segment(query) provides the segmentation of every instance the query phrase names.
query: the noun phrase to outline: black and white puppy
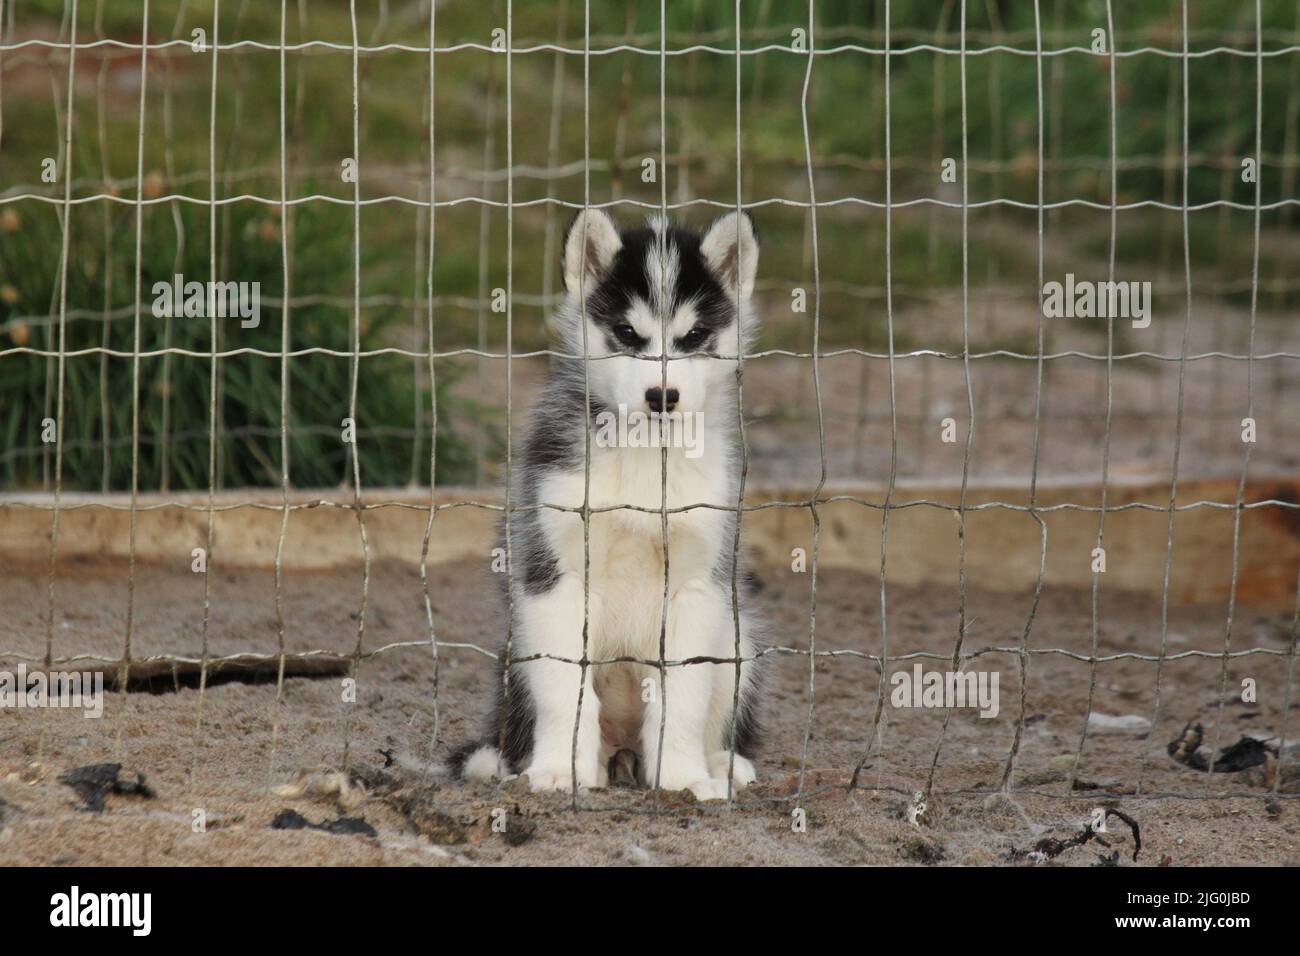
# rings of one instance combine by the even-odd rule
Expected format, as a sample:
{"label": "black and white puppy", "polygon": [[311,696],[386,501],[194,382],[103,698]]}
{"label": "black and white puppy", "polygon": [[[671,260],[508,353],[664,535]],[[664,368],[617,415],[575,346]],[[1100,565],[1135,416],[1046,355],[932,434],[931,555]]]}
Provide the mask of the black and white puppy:
{"label": "black and white puppy", "polygon": [[[566,296],[553,322],[561,352],[581,358],[555,357],[531,418],[517,469],[511,527],[513,634],[508,692],[498,674],[491,719],[482,740],[457,750],[452,766],[470,780],[525,773],[533,790],[568,790],[574,785],[573,749],[581,670],[574,662],[582,658],[585,611],[589,660],[625,657],[657,662],[664,619],[665,550],[661,511],[666,493],[668,577],[663,659],[670,662],[702,657],[736,659],[736,617],[733,613],[733,555],[740,462],[735,355],[749,345],[758,325],[751,304],[759,249],[749,216],[729,212],[702,234],[654,217],[645,226],[620,231],[603,210],[580,213],[566,235],[562,260]],[[735,663],[669,664],[662,688],[657,665],[623,662],[588,666],[576,739],[576,784],[582,788],[608,785],[611,758],[635,754],[640,783],[690,791],[699,799],[725,799],[729,764],[734,789],[753,783],[759,685],[756,620],[745,589],[739,592],[740,677],[737,707]],[[584,595],[584,530],[581,510],[583,502],[589,488],[590,517],[588,586]],[[662,447],[667,447],[666,488],[661,473]]]}

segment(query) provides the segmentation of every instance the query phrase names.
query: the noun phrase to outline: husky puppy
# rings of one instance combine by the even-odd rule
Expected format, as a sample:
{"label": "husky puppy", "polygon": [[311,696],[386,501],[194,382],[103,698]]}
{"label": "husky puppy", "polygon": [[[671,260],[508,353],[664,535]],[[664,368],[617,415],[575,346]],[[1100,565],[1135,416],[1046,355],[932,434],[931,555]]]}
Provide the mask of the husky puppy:
{"label": "husky puppy", "polygon": [[[736,512],[740,479],[736,355],[752,340],[758,322],[750,305],[759,251],[750,217],[729,212],[702,234],[654,217],[643,227],[620,230],[603,210],[580,212],[565,236],[562,265],[566,296],[554,319],[558,350],[578,358],[556,357],[532,413],[516,472],[510,524],[512,640],[508,691],[498,672],[490,721],[481,740],[456,751],[451,766],[468,780],[525,773],[533,790],[568,790],[577,787],[603,787],[620,767],[643,785],[690,791],[700,800],[726,799],[730,765],[734,790],[753,783],[759,683],[755,615],[748,606],[752,580],[733,566]],[[738,571],[740,676],[734,663],[671,664],[699,657],[736,659],[737,624],[732,601],[734,571]],[[587,660],[636,659],[586,667],[580,715],[578,705],[586,614]],[[585,563],[582,509],[588,489],[591,510]],[[662,512],[667,497],[667,579]],[[661,630],[663,660],[670,662],[660,687]],[[662,448],[667,447],[666,489],[661,470]]]}

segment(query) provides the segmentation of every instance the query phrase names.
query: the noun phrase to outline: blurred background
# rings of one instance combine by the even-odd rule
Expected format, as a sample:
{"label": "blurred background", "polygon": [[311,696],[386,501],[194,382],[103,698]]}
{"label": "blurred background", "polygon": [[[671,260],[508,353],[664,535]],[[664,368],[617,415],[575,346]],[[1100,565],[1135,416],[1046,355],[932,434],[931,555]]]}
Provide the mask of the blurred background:
{"label": "blurred background", "polygon": [[[1189,276],[1183,259],[1183,40],[1180,2],[1114,4],[1115,61],[1092,52],[1095,31],[1108,26],[1105,2],[973,0],[965,5],[969,215],[964,309],[961,181],[943,182],[944,159],[962,159],[961,6],[952,0],[891,6],[891,158],[886,162],[885,13],[883,2],[817,1],[809,72],[807,3],[749,0],[740,6],[739,131],[733,4],[691,0],[669,3],[662,59],[658,3],[592,0],[584,59],[584,5],[573,0],[513,3],[512,76],[492,34],[507,25],[504,1],[437,3],[431,119],[429,0],[358,0],[320,0],[150,2],[144,129],[140,130],[142,4],[93,0],[71,0],[2,0],[0,13],[0,487],[12,492],[52,489],[55,458],[40,429],[59,404],[59,335],[64,337],[63,488],[91,491],[146,490],[207,489],[212,434],[217,488],[280,485],[282,404],[288,411],[290,484],[307,489],[352,480],[339,423],[349,412],[354,363],[361,479],[369,487],[427,484],[437,391],[437,484],[491,485],[501,480],[508,405],[526,413],[546,356],[497,357],[547,348],[545,317],[559,289],[559,241],[590,176],[590,199],[631,225],[667,199],[676,217],[700,227],[736,200],[736,136],[740,136],[742,195],[761,232],[758,296],[765,329],[744,372],[752,480],[809,490],[818,481],[882,481],[891,473],[891,413],[885,259],[887,170],[892,191],[892,300],[898,476],[936,482],[959,481],[969,419],[963,343],[968,337],[975,432],[971,475],[1026,483],[1035,467],[1035,417],[1041,420],[1037,475],[1097,481],[1108,435],[1111,476],[1168,477],[1178,428],[1179,367],[1189,306],[1181,469],[1201,475],[1237,475],[1242,466],[1241,422],[1252,396],[1260,430],[1251,473],[1292,472],[1300,461],[1296,415],[1300,239],[1296,227],[1297,114],[1300,97],[1300,9],[1284,0],[1262,3],[1262,58],[1257,60],[1255,3],[1189,3],[1187,166]],[[1153,283],[1151,326],[1114,323],[1109,378],[1105,321],[1046,320],[1039,392],[1038,187],[1042,172],[1044,280],[1107,279],[1113,199],[1117,204],[1115,278]],[[261,283],[260,327],[153,317],[151,285],[175,275]],[[1242,158],[1254,157],[1257,65],[1263,93],[1258,301],[1251,338],[1255,184],[1242,181]],[[353,185],[339,174],[353,150],[352,46],[358,55],[360,233],[354,234]],[[60,332],[60,248],[68,229],[66,323]],[[491,308],[494,288],[512,288],[512,323]],[[1110,105],[1116,103],[1116,192],[1111,196]],[[132,388],[140,395],[138,455],[132,445]],[[507,182],[513,182],[513,248],[507,248]],[[1037,84],[1041,65],[1044,120],[1040,166]],[[940,442],[941,421],[954,418],[958,441]],[[72,177],[70,221],[63,223],[64,177]],[[56,160],[58,182],[42,181],[44,159]],[[1043,49],[1060,55],[1034,56],[1038,7]],[[807,290],[807,311],[791,308],[798,288]]]}

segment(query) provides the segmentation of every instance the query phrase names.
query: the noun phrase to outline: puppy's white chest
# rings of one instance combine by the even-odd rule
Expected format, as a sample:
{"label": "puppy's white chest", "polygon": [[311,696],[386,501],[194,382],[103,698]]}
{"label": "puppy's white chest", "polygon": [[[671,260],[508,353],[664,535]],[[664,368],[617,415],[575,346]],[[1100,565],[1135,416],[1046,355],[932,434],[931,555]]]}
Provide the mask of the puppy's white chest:
{"label": "puppy's white chest", "polygon": [[[648,620],[657,634],[665,586],[664,552],[668,554],[668,591],[670,596],[682,582],[711,574],[724,536],[721,531],[726,512],[714,508],[689,506],[723,502],[725,475],[714,475],[708,461],[670,460],[666,482],[657,451],[642,454],[612,454],[592,457],[589,486],[590,524],[585,535],[580,511],[547,510],[542,519],[549,545],[563,572],[586,578],[594,602],[609,631],[629,633]],[[580,510],[588,483],[582,469],[549,477],[542,490],[542,501]],[[668,510],[666,542],[663,511],[665,492]]]}

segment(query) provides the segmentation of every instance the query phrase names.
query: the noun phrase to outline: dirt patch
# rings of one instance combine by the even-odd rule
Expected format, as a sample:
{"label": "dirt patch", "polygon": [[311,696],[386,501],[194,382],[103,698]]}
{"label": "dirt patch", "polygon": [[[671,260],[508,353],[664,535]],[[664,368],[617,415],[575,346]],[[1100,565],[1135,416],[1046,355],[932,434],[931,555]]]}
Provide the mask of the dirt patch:
{"label": "dirt patch", "polygon": [[[809,575],[766,567],[761,595],[775,641],[794,652],[775,653],[765,718],[770,734],[757,762],[759,782],[731,809],[620,787],[579,796],[531,794],[516,783],[501,788],[447,783],[423,765],[433,727],[434,658],[428,646],[400,646],[362,661],[356,705],[345,704],[338,675],[288,677],[278,704],[276,684],[234,680],[199,689],[184,682],[165,693],[110,693],[99,721],[68,710],[0,709],[0,844],[6,859],[35,864],[909,864],[1008,864],[1015,850],[1069,844],[1044,864],[1025,856],[1016,865],[1300,864],[1300,809],[1286,775],[1280,800],[1271,798],[1273,764],[1213,775],[1175,761],[1165,750],[1190,722],[1202,724],[1206,754],[1241,740],[1276,738],[1281,726],[1289,658],[1259,653],[1228,658],[1221,718],[1219,696],[1226,610],[1217,604],[1170,611],[1168,659],[1160,670],[1160,716],[1151,727],[1161,629],[1159,601],[1101,588],[1096,649],[1107,660],[1097,664],[1092,712],[1118,720],[1093,722],[1069,789],[1092,676],[1091,596],[1085,591],[1047,588],[1029,634],[1023,729],[1010,797],[998,793],[1021,713],[1019,648],[1032,596],[967,591],[965,652],[978,654],[967,667],[1000,674],[1000,710],[993,719],[955,710],[944,731],[945,710],[896,708],[886,699],[878,741],[871,737],[880,674],[863,653],[881,653],[878,580],[839,570],[818,575],[816,637],[818,656],[809,667]],[[348,567],[331,573],[286,573],[284,581],[285,649],[351,655],[357,640],[361,571]],[[121,655],[126,629],[127,580],[116,565],[79,567],[59,580],[53,654]],[[140,566],[132,611],[132,655],[201,655],[204,645],[202,578],[187,572]],[[213,571],[207,653],[277,653],[274,575],[269,571]],[[494,649],[501,626],[488,568],[440,565],[429,572],[439,641]],[[889,588],[888,653],[951,655],[957,626],[956,587]],[[438,757],[478,728],[493,661],[471,646],[441,648],[438,665]],[[365,649],[428,639],[418,571],[386,562],[372,568],[364,636]],[[6,621],[2,652],[40,658],[45,653],[45,578],[13,571],[0,578]],[[1287,651],[1290,617],[1237,606],[1231,650]],[[90,813],[60,775],[111,761],[115,780],[147,779],[153,799],[105,788],[103,813]],[[1098,806],[1124,813],[1140,826],[1142,848],[1113,814],[1105,840],[1079,838]],[[947,669],[937,657],[891,664],[889,673],[914,667]],[[940,739],[934,790],[922,808],[918,802]],[[1255,680],[1257,703],[1241,703],[1242,681]],[[854,794],[845,786],[866,757]],[[16,658],[0,656],[0,668],[16,669]]]}

